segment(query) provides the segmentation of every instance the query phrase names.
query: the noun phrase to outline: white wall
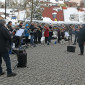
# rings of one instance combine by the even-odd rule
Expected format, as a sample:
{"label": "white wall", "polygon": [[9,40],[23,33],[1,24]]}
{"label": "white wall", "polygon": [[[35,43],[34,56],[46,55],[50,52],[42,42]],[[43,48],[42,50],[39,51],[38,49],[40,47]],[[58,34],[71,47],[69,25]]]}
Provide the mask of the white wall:
{"label": "white wall", "polygon": [[[85,17],[83,17],[85,14],[85,12],[81,12],[79,11],[75,8],[68,8],[64,10],[64,21],[67,22],[73,22],[73,21],[70,20],[70,15],[73,14],[78,15],[77,20],[78,18],[79,22],[84,22],[83,19]],[[74,22],[76,22],[78,21],[74,20]]]}
{"label": "white wall", "polygon": [[66,22],[70,22],[71,21],[70,18],[70,14],[78,14],[78,10],[75,8],[67,8],[69,9],[65,9],[64,12],[64,21]]}
{"label": "white wall", "polygon": [[55,0],[50,0],[50,2],[55,3],[59,3],[63,4],[64,2],[64,0],[60,1],[62,0],[58,0],[58,2]]}

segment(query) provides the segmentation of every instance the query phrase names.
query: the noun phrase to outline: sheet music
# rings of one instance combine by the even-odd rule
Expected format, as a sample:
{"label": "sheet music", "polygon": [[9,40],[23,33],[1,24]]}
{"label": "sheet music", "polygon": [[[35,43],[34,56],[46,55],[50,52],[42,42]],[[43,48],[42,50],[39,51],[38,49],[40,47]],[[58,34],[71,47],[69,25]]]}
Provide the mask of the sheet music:
{"label": "sheet music", "polygon": [[16,32],[15,36],[20,36],[21,37],[24,32],[24,29],[20,29]]}

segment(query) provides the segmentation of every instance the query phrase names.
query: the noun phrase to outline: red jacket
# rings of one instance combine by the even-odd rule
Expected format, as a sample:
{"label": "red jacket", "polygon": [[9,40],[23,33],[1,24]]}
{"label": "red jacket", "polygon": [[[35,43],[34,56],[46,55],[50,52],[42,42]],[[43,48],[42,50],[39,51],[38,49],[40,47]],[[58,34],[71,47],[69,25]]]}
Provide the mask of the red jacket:
{"label": "red jacket", "polygon": [[49,28],[47,27],[45,27],[44,37],[45,35],[45,37],[49,37]]}

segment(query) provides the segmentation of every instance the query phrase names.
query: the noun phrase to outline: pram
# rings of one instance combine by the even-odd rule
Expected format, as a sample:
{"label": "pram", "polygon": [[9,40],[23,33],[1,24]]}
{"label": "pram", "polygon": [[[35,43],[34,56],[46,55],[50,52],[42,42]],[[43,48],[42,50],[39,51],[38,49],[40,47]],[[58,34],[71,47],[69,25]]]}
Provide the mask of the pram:
{"label": "pram", "polygon": [[65,32],[65,34],[63,38],[62,39],[62,35],[61,37],[60,44],[65,44],[67,40],[68,42],[70,40],[70,36],[68,32]]}
{"label": "pram", "polygon": [[[25,44],[22,43],[24,43],[23,41],[24,37],[22,36],[24,35],[19,36],[15,34],[17,36],[11,37],[13,38],[12,41],[11,52],[12,50],[11,54],[12,52],[16,57],[17,55],[17,60],[19,62],[15,65],[14,70],[16,66],[19,67],[26,67],[27,63],[27,57],[26,48],[29,47]],[[23,34],[24,30],[22,33]],[[20,34],[19,33],[19,35],[20,35]],[[15,45],[15,46],[14,47],[14,45]]]}
{"label": "pram", "polygon": [[[19,48],[18,46],[18,48],[14,48],[14,47],[13,45],[11,49],[12,51],[12,55],[13,53],[16,57],[17,55],[17,62],[15,66],[14,67],[15,70],[15,67],[26,67],[27,65],[27,55],[26,51],[27,45],[26,44],[22,45],[23,41],[22,43],[23,39],[24,38],[20,38]],[[17,38],[16,37],[16,39],[17,39]]]}

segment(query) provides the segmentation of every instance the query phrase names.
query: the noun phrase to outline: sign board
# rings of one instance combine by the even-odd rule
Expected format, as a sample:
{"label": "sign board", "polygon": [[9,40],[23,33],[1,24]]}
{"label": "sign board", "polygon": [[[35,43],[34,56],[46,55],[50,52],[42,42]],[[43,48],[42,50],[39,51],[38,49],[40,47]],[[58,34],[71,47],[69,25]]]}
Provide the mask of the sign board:
{"label": "sign board", "polygon": [[11,19],[16,19],[16,16],[12,16]]}

